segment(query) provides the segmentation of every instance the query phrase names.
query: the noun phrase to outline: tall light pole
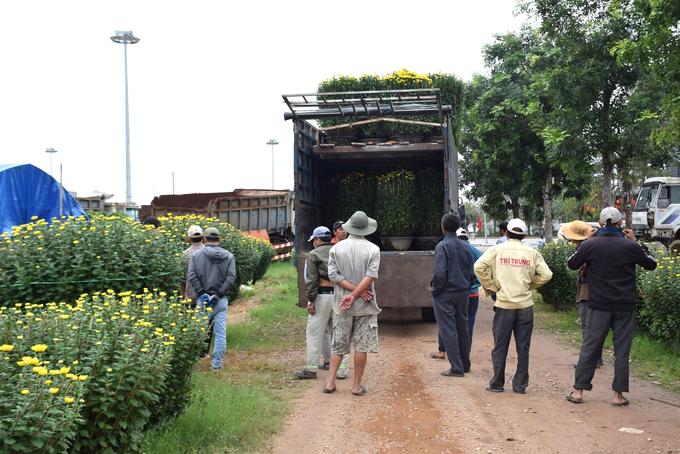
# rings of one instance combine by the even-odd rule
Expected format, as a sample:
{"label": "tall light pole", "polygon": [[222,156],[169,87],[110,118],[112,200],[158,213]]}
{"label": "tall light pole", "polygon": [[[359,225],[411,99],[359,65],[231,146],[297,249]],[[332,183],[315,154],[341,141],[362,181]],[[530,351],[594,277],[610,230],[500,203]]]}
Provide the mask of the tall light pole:
{"label": "tall light pole", "polygon": [[53,154],[57,152],[57,150],[53,148],[47,148],[45,151],[45,152],[50,154],[50,176],[53,176]]}
{"label": "tall light pole", "polygon": [[272,147],[272,191],[274,188],[274,145],[278,145],[280,143],[274,139],[269,139],[269,140],[266,145],[271,145]]}
{"label": "tall light pole", "polygon": [[141,39],[134,37],[132,31],[120,31],[116,30],[116,35],[109,38],[114,42],[124,44],[125,76],[125,117],[126,139],[126,203],[132,203],[131,188],[131,175],[130,152],[129,123],[128,90],[127,61],[127,45],[137,43]]}

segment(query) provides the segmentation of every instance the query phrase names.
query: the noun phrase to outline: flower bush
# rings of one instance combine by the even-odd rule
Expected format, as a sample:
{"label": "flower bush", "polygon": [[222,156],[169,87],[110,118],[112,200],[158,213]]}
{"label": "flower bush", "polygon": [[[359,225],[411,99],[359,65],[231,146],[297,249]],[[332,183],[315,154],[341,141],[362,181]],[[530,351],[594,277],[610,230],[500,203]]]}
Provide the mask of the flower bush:
{"label": "flower bush", "polygon": [[653,336],[667,339],[675,344],[680,343],[680,284],[680,257],[667,251],[665,247],[657,247],[649,245],[650,250],[657,260],[657,268],[651,272],[637,266],[637,281],[640,297],[638,302],[637,319],[638,325],[649,331]]}
{"label": "flower bush", "polygon": [[574,244],[559,241],[547,244],[538,249],[553,274],[550,281],[537,289],[544,301],[556,307],[562,307],[575,304],[577,285],[576,287],[577,272],[568,268],[567,263],[568,258],[573,254],[576,248]]}
{"label": "flower bush", "polygon": [[402,237],[412,236],[418,224],[420,209],[418,204],[416,178],[413,172],[401,169],[377,177],[377,193],[375,205],[375,214],[381,236]]}
{"label": "flower bush", "polygon": [[420,217],[416,231],[417,236],[432,237],[441,235],[441,221],[444,211],[444,188],[442,183],[443,179],[442,172],[430,168],[426,170],[418,172],[416,176],[419,210]]}
{"label": "flower bush", "polygon": [[190,398],[190,375],[204,343],[207,316],[187,309],[185,305],[165,293],[143,289],[140,293],[108,291],[82,295],[73,303],[18,303],[0,307],[0,422],[5,445],[13,453],[35,452],[60,453],[69,449],[82,453],[140,452],[144,429],[151,421],[164,421],[182,413]]}

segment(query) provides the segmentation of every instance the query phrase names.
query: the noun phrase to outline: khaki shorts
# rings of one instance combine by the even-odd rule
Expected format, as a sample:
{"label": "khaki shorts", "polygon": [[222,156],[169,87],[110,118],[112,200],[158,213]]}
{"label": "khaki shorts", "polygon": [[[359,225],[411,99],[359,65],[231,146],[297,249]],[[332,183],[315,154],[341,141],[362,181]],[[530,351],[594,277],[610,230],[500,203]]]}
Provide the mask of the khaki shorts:
{"label": "khaki shorts", "polygon": [[378,332],[377,315],[353,316],[344,316],[333,313],[333,331],[332,354],[346,355],[350,353],[350,344],[353,340],[355,352],[374,353],[378,353]]}

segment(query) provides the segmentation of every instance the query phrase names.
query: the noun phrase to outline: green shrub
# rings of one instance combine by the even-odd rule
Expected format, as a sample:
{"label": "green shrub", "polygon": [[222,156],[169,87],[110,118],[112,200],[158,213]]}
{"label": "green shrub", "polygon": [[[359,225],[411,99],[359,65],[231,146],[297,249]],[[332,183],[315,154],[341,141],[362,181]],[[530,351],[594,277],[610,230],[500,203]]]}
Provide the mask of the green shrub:
{"label": "green shrub", "polygon": [[206,317],[189,310],[173,296],[166,298],[168,294],[144,291],[137,294],[122,292],[117,295],[112,290],[82,296],[75,303],[21,304],[0,307],[0,348],[4,357],[0,363],[0,424],[6,445],[15,453],[34,452],[56,453],[66,452],[69,445],[74,453],[98,453],[139,452],[145,428],[151,421],[165,421],[182,413],[189,401],[191,372],[204,343]]}
{"label": "green shrub", "polygon": [[181,249],[166,240],[162,232],[150,226],[144,226],[128,217],[123,218],[102,216],[95,216],[89,222],[86,218],[56,220],[51,224],[41,220],[14,228],[11,234],[0,235],[0,300],[4,306],[27,302],[35,303],[64,302],[74,302],[81,294],[107,290],[140,292],[144,288],[158,288],[163,291],[171,292],[177,289],[182,275],[181,260]]}
{"label": "green shrub", "polygon": [[668,252],[664,247],[656,247],[650,246],[650,250],[657,260],[658,264],[656,270],[650,271],[637,267],[637,283],[641,297],[638,303],[637,321],[642,326],[654,337],[663,338],[675,343],[680,343],[680,257]]}
{"label": "green shrub", "polygon": [[548,266],[553,273],[552,279],[537,290],[546,302],[555,307],[561,307],[575,304],[576,294],[576,281],[577,271],[570,270],[567,265],[568,258],[574,253],[576,246],[572,244],[559,241],[547,244],[538,249],[543,257]]}
{"label": "green shrub", "polygon": [[413,235],[419,221],[419,212],[420,208],[418,204],[416,179],[412,172],[401,169],[377,177],[378,183],[375,210],[375,217],[382,236],[389,236],[404,237]]}

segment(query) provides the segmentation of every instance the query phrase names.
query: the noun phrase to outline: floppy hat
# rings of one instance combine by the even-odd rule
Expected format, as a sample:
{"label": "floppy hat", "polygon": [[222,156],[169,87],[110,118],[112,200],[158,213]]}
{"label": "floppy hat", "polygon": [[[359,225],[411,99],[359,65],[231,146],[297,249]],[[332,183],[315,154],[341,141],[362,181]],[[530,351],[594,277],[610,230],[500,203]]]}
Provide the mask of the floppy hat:
{"label": "floppy hat", "polygon": [[327,227],[323,226],[318,226],[320,227],[315,228],[312,235],[309,239],[308,242],[312,242],[315,238],[326,237],[331,237],[332,235],[330,231]]}
{"label": "floppy hat", "polygon": [[362,211],[358,211],[353,214],[349,220],[342,225],[345,231],[353,235],[363,236],[368,235],[376,231],[377,227],[377,221],[369,217]]}
{"label": "floppy hat", "polygon": [[191,238],[199,238],[203,237],[203,231],[201,227],[196,225],[192,225],[188,230],[188,237]]}
{"label": "floppy hat", "polygon": [[468,240],[468,234],[467,230],[461,227],[456,232],[457,237],[463,240]]}
{"label": "floppy hat", "polygon": [[527,227],[525,223],[520,219],[514,218],[516,219],[511,219],[508,223],[507,230],[510,232],[517,234],[526,234],[527,232]]}
{"label": "floppy hat", "polygon": [[585,222],[577,220],[563,225],[562,230],[563,235],[568,239],[573,240],[585,240],[588,233],[591,227]]}
{"label": "floppy hat", "polygon": [[621,219],[621,214],[617,208],[611,207],[607,207],[601,210],[600,216],[600,220],[604,226],[606,225],[608,220],[611,225],[616,225]]}

